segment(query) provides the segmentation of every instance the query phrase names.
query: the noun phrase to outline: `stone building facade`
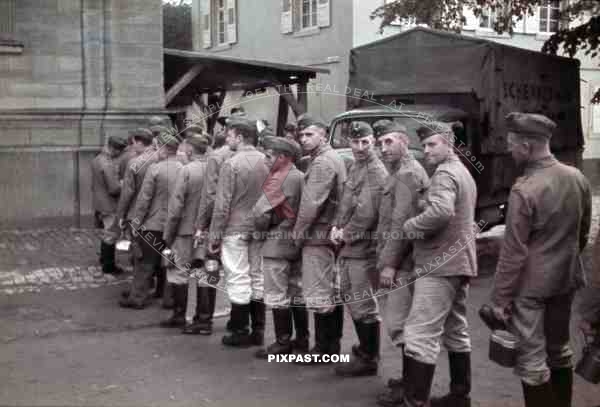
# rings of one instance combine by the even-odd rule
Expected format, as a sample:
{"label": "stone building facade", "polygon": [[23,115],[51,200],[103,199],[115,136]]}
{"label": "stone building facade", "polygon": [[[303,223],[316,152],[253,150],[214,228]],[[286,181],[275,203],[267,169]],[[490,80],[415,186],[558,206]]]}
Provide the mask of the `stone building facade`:
{"label": "stone building facade", "polygon": [[164,114],[162,23],[161,0],[0,0],[0,180],[3,209],[0,213],[0,228],[56,225],[87,226],[91,218],[90,163],[110,134],[127,135],[127,131],[144,123],[150,114]]}

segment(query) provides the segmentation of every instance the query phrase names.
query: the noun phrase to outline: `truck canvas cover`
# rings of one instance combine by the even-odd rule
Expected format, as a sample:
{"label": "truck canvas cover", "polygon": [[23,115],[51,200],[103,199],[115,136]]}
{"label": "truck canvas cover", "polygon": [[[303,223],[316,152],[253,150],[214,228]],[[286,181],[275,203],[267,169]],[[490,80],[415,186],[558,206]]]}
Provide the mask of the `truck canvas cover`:
{"label": "truck canvas cover", "polygon": [[578,149],[583,146],[580,112],[579,60],[544,54],[476,38],[418,27],[402,33],[352,49],[350,57],[349,87],[377,96],[440,94],[462,94],[471,93],[480,103],[480,116],[489,126],[489,131],[484,132],[479,143],[482,155],[506,152],[504,116],[512,111],[543,113],[558,123],[558,129],[552,140],[552,150]]}

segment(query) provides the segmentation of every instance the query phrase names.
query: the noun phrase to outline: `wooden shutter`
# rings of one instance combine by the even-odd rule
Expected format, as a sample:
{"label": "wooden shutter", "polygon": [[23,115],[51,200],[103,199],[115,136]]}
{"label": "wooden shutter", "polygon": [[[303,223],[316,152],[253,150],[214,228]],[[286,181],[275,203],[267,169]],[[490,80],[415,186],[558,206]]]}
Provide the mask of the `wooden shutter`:
{"label": "wooden shutter", "polygon": [[227,42],[231,44],[237,42],[237,13],[236,0],[227,0]]}
{"label": "wooden shutter", "polygon": [[0,34],[14,34],[15,30],[15,23],[16,7],[15,0],[0,0]]}
{"label": "wooden shutter", "polygon": [[331,11],[330,8],[330,0],[318,0],[317,13],[318,14],[317,21],[319,27],[327,27],[331,25],[330,18]]}
{"label": "wooden shutter", "polygon": [[203,48],[210,48],[212,44],[211,37],[211,23],[212,25],[211,16],[211,0],[201,0],[201,9],[202,23],[201,21],[202,27],[202,40]]}
{"label": "wooden shutter", "polygon": [[285,34],[293,32],[293,20],[292,15],[293,17],[293,0],[281,0],[282,11],[281,12],[281,33]]}

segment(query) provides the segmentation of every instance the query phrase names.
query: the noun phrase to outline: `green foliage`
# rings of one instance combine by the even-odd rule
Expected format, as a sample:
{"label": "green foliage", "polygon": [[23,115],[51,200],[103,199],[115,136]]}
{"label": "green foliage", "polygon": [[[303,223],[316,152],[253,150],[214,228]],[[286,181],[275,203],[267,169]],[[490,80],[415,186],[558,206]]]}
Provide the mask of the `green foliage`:
{"label": "green foliage", "polygon": [[188,50],[193,50],[192,39],[192,28],[191,5],[179,0],[178,4],[171,2],[167,3],[163,3],[163,46],[166,48],[172,48]]}

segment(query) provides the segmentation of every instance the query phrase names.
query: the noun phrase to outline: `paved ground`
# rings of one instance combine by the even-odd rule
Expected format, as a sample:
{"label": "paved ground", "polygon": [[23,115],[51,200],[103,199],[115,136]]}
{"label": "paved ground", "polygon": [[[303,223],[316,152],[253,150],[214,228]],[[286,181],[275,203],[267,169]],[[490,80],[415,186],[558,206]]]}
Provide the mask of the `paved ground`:
{"label": "paved ground", "polygon": [[[283,405],[354,406],[374,405],[373,400],[387,377],[394,375],[399,366],[389,341],[384,339],[382,351],[383,360],[379,377],[341,380],[334,376],[330,366],[309,368],[258,361],[251,356],[254,349],[233,351],[225,348],[219,343],[224,330],[224,317],[217,320],[213,337],[191,337],[157,327],[159,320],[169,314],[157,304],[143,311],[123,310],[116,305],[120,292],[130,278],[130,274],[117,278],[102,275],[97,264],[97,235],[95,231],[67,229],[22,232],[0,232],[0,397],[0,404],[54,406],[58,405],[115,406],[167,405],[226,406],[232,405],[257,406]],[[491,283],[490,268],[473,283],[469,312],[474,349],[473,360],[473,397],[475,406],[522,406],[520,385],[510,371],[492,364],[487,358],[488,331],[476,317],[476,310],[488,299]],[[574,407],[585,407],[600,403],[600,386],[594,386],[576,377]],[[448,379],[446,356],[442,354],[436,374],[434,395],[446,391]],[[351,321],[347,320],[343,347],[347,352],[355,339]],[[573,320],[572,337],[578,360],[583,341],[575,329],[577,316]],[[594,237],[600,215],[599,200],[595,198]],[[221,292],[218,296],[218,309],[225,310],[225,303]],[[120,264],[127,265],[127,256],[119,255]],[[269,322],[269,341],[272,336]]]}

